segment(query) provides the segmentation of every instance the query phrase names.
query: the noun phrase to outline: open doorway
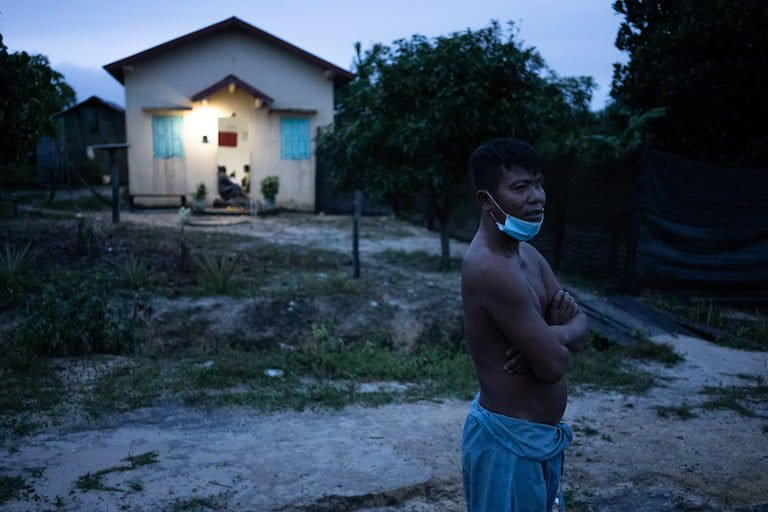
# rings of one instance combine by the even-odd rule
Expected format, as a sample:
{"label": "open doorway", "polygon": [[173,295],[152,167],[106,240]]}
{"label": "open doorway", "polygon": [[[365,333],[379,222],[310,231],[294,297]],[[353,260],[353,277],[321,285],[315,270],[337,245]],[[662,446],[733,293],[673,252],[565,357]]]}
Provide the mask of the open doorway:
{"label": "open doorway", "polygon": [[246,194],[250,192],[250,156],[247,125],[246,121],[234,115],[218,119],[218,143],[217,166],[225,168],[227,176],[235,183],[241,187]]}

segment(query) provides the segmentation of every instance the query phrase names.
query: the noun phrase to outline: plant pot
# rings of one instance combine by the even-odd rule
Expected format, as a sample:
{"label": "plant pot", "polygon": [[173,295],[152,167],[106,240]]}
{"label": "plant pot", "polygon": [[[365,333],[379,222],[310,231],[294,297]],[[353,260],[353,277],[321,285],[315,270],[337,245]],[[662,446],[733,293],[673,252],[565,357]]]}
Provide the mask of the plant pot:
{"label": "plant pot", "polygon": [[268,211],[274,211],[276,207],[275,204],[275,198],[265,198],[265,203],[267,212]]}
{"label": "plant pot", "polygon": [[204,211],[205,207],[205,199],[203,198],[192,198],[192,211],[196,213],[200,213]]}

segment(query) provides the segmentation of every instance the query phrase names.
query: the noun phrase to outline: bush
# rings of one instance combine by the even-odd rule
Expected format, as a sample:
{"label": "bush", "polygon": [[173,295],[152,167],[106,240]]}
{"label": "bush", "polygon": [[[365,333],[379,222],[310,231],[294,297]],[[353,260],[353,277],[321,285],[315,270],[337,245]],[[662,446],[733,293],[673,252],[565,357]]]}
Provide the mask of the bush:
{"label": "bush", "polygon": [[26,306],[25,320],[13,331],[12,340],[21,348],[39,356],[67,356],[100,353],[118,354],[132,352],[139,339],[137,313],[141,308],[142,298],[136,294],[112,297],[109,283],[95,278],[80,280],[69,274],[57,277],[44,287],[41,294],[30,298]]}
{"label": "bush", "polygon": [[200,283],[203,290],[216,293],[226,293],[229,289],[229,281],[235,270],[239,255],[221,256],[216,257],[208,253],[204,253],[200,256],[195,256],[195,262],[200,274]]}
{"label": "bush", "polygon": [[0,290],[7,292],[11,292],[12,290],[17,288],[22,284],[23,276],[25,269],[28,265],[29,260],[28,256],[31,243],[28,243],[21,248],[17,248],[6,244],[0,254]]}
{"label": "bush", "polygon": [[274,200],[279,191],[279,176],[270,175],[272,176],[267,176],[260,182],[262,195],[267,199]]}

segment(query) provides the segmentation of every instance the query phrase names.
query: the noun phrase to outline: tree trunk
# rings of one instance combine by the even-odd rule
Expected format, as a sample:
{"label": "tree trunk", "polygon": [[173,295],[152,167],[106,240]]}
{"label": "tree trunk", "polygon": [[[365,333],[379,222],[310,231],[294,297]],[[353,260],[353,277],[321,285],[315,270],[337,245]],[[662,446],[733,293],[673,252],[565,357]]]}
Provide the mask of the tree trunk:
{"label": "tree trunk", "polygon": [[440,214],[440,228],[441,250],[440,271],[446,272],[450,270],[450,239],[449,216]]}

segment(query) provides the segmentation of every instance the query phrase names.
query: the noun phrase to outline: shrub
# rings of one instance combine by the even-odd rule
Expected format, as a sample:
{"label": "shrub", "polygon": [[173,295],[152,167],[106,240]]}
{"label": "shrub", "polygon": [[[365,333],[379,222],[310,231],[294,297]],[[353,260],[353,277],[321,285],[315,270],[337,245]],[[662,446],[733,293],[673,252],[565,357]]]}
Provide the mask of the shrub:
{"label": "shrub", "polygon": [[20,347],[40,356],[66,356],[99,353],[119,354],[133,351],[139,338],[137,313],[140,309],[142,298],[135,294],[111,297],[109,283],[96,279],[79,280],[70,274],[56,277],[44,287],[41,294],[32,297],[27,301],[25,318],[12,334],[12,340]]}
{"label": "shrub", "polygon": [[203,253],[203,256],[195,256],[195,262],[198,269],[201,273],[201,284],[204,289],[219,293],[226,293],[228,289],[228,282],[234,272],[238,257],[237,255],[221,256],[216,257],[208,253]]}
{"label": "shrub", "polygon": [[124,285],[130,289],[137,290],[148,286],[151,282],[152,272],[149,262],[142,258],[132,257],[118,264],[118,272]]}
{"label": "shrub", "polygon": [[6,244],[0,254],[0,290],[9,291],[18,287],[22,284],[23,274],[29,260],[28,256],[31,243],[28,243],[22,247],[18,248]]}
{"label": "shrub", "polygon": [[201,182],[198,186],[193,196],[195,198],[193,199],[203,200],[206,198],[207,194],[207,189],[205,184]]}
{"label": "shrub", "polygon": [[261,192],[263,196],[267,199],[274,200],[279,191],[279,176],[270,175],[265,177],[260,183],[261,187]]}

